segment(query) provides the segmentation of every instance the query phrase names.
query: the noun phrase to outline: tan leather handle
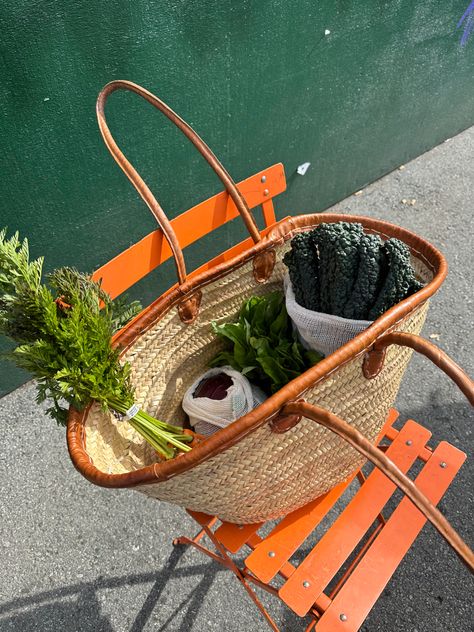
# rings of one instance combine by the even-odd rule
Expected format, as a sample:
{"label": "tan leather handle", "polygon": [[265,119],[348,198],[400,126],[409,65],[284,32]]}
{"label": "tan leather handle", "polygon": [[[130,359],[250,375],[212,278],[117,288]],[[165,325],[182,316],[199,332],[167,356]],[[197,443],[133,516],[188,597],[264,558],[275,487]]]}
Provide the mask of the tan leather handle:
{"label": "tan leather handle", "polygon": [[393,344],[408,347],[420,353],[428,358],[437,366],[451,378],[464,394],[470,403],[474,406],[474,382],[447,354],[432,343],[417,335],[396,331],[392,331],[378,339],[374,346],[366,355],[363,365],[364,376],[370,379],[376,377],[382,368],[387,347]]}
{"label": "tan leather handle", "polygon": [[193,144],[207,161],[221,180],[237,208],[255,244],[261,239],[257,225],[243,196],[239,191],[234,181],[211,150],[191,127],[160,99],[142,87],[129,81],[117,80],[109,83],[103,88],[99,94],[96,105],[97,119],[102,136],[107,147],[115,160],[136,189],[158,222],[173,252],[180,284],[184,283],[186,276],[186,271],[183,254],[173,229],[162,208],[144,181],[120,149],[114,139],[106,122],[104,109],[107,98],[113,92],[120,89],[131,91],[142,97],[159,110],[173,122]]}
{"label": "tan leather handle", "polygon": [[376,447],[354,427],[350,425],[334,414],[324,409],[302,401],[286,403],[281,412],[285,416],[303,416],[325,427],[341,437],[383,472],[396,486],[400,488],[413,503],[426,517],[449,543],[469,569],[474,573],[474,553],[462,539],[443,515],[416,486],[380,449]]}

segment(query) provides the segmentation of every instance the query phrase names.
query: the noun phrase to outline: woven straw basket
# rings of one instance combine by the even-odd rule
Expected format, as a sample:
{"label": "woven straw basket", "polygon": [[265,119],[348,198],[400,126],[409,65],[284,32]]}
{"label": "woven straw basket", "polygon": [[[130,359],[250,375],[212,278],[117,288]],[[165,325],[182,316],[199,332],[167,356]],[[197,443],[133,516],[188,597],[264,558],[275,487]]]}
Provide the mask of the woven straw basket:
{"label": "woven straw basket", "polygon": [[[207,367],[221,344],[211,331],[210,322],[234,321],[244,299],[281,288],[285,269],[282,260],[294,233],[311,229],[321,222],[360,221],[367,232],[402,239],[410,248],[416,273],[426,286],[388,311],[361,334],[284,387],[256,409],[171,461],[160,461],[155,452],[128,424],[119,422],[95,405],[83,412],[69,411],[68,444],[73,463],[88,480],[106,487],[133,487],[149,496],[237,523],[259,522],[288,513],[314,499],[348,477],[366,459],[333,428],[330,421],[336,415],[373,444],[394,401],[413,348],[434,359],[432,345],[418,337],[426,316],[429,300],[446,276],[446,262],[434,247],[411,232],[388,223],[367,218],[327,214],[303,215],[277,223],[262,237],[244,199],[226,171],[191,128],[154,95],[129,82],[119,81],[106,85],[97,102],[98,120],[106,145],[156,217],[174,255],[180,282],[140,315],[116,340],[131,368],[137,404],[157,418],[178,425],[186,421],[180,404],[187,388]],[[189,138],[219,175],[255,243],[223,263],[187,278],[181,250],[172,227],[151,192],[117,146],[105,122],[104,106],[107,96],[116,89],[128,89],[140,95],[167,115]]]}

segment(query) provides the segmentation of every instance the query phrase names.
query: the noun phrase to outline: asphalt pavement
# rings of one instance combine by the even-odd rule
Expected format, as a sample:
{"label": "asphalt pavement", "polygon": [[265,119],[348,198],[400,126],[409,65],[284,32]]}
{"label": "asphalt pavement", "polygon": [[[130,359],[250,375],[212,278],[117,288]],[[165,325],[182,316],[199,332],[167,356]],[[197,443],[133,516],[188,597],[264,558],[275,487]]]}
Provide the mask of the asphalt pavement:
{"label": "asphalt pavement", "polygon": [[[175,535],[194,533],[191,521],[180,508],[155,501],[133,491],[111,491],[92,486],[75,471],[67,455],[64,430],[55,428],[52,421],[34,401],[34,388],[31,382],[0,400],[0,423],[4,444],[0,452],[1,508],[0,632],[112,632],[268,630],[267,626],[232,575],[194,550],[173,548],[172,540]],[[472,348],[473,306],[474,126],[338,204],[337,210],[383,218],[410,228],[438,246],[448,258],[450,270],[447,280],[433,300],[423,334],[441,346],[469,372],[474,373]],[[362,627],[363,632],[457,632],[473,630],[472,598],[474,585],[471,576],[434,529],[426,526]],[[445,439],[472,455],[473,441],[471,409],[450,381],[424,358],[413,358],[396,403],[403,418],[414,418],[430,428],[436,441]],[[439,505],[456,529],[473,546],[474,479],[471,456]],[[282,630],[304,630],[304,623],[269,596],[264,599]]]}

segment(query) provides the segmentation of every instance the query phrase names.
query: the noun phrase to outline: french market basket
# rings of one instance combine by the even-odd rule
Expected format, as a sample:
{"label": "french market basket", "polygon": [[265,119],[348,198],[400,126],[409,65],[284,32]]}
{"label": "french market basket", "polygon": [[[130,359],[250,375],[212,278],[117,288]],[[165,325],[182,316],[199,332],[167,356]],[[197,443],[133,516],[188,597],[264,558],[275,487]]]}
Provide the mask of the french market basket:
{"label": "french market basket", "polygon": [[[223,322],[235,320],[243,300],[281,288],[286,267],[281,263],[292,236],[324,222],[361,222],[367,232],[400,239],[409,246],[416,273],[426,286],[389,310],[363,332],[296,379],[245,416],[196,445],[190,452],[164,462],[134,429],[94,405],[83,412],[69,410],[68,445],[74,465],[89,480],[98,485],[115,488],[134,488],[149,496],[236,523],[254,523],[281,516],[307,503],[349,477],[366,459],[340,436],[310,419],[308,403],[333,413],[361,432],[373,444],[394,401],[414,347],[442,365],[431,344],[418,337],[426,317],[430,297],[438,290],[447,273],[446,263],[440,251],[414,233],[384,221],[362,217],[332,214],[301,215],[277,222],[264,231],[258,229],[245,197],[198,135],[157,97],[131,82],[117,81],[108,84],[99,95],[97,109],[99,125],[107,147],[156,217],[175,259],[179,283],[158,299],[117,336],[115,343],[122,348],[122,358],[130,363],[138,405],[157,418],[181,426],[186,420],[180,404],[188,387],[204,372],[222,344],[211,331],[211,321]],[[104,106],[108,95],[119,88],[138,93],[172,120],[200,151],[219,176],[248,229],[253,242],[224,254],[217,263],[207,266],[197,274],[187,276],[182,251],[173,228],[177,221],[169,222],[150,190],[117,146],[105,121]],[[186,228],[191,233],[196,229],[196,222]]]}

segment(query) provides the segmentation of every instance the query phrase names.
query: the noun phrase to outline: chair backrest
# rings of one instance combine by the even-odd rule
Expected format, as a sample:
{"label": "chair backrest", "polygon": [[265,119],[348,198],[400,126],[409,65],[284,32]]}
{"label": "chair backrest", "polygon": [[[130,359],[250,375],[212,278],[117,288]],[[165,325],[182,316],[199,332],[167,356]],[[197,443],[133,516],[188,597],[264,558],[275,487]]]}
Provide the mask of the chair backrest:
{"label": "chair backrest", "polygon": [[[94,280],[102,280],[102,287],[113,299],[125,291],[172,256],[171,250],[163,234],[162,230],[158,228],[99,268],[93,275]],[[215,195],[186,211],[170,222],[182,249],[238,216],[238,212],[234,203],[228,193],[224,191]],[[276,222],[272,198],[286,190],[286,182],[283,164],[278,163],[238,183],[237,187],[243,195],[250,209],[261,206],[265,225],[262,235]],[[211,261],[217,263],[219,256]],[[232,248],[227,254],[233,254]]]}

